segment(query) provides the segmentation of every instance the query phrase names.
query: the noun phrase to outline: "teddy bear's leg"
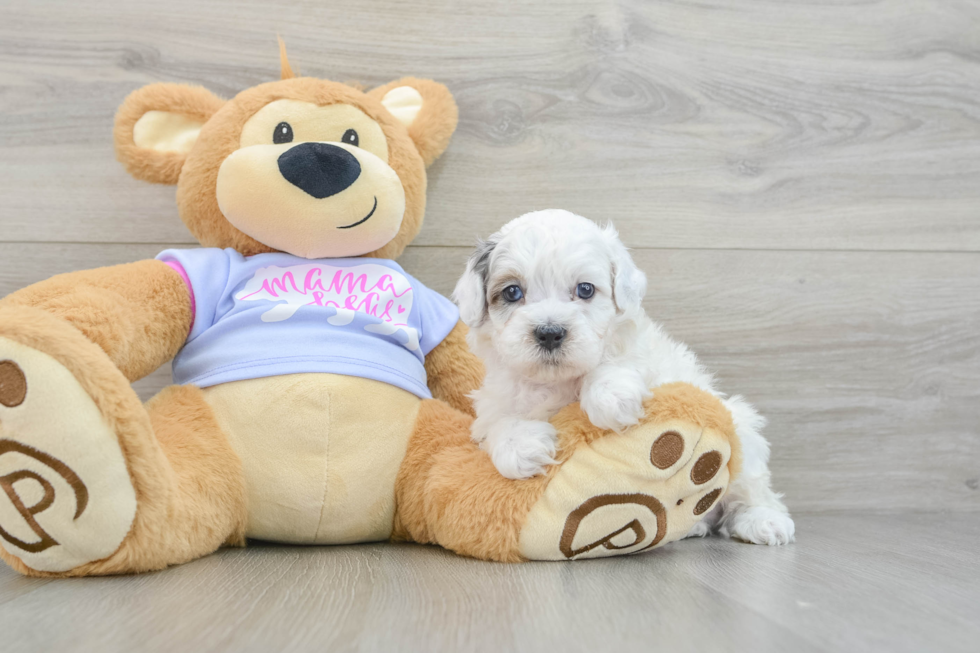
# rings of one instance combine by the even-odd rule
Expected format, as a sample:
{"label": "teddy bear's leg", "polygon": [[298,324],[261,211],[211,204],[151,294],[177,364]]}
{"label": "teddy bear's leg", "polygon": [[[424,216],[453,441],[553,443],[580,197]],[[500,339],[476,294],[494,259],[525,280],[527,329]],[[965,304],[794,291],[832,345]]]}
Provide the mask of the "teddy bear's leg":
{"label": "teddy bear's leg", "polygon": [[0,556],[15,569],[29,575],[72,576],[127,573],[158,569],[205,555],[225,543],[243,543],[245,496],[241,466],[197,387],[169,387],[143,407],[125,376],[101,349],[68,323],[37,310],[13,309],[4,313],[0,332]]}
{"label": "teddy bear's leg", "polygon": [[657,387],[640,424],[619,434],[595,428],[577,405],[568,406],[551,421],[559,431],[559,462],[544,475],[516,482],[502,477],[468,436],[472,418],[437,401],[425,401],[396,486],[398,504],[395,537],[426,543],[435,543],[465,555],[489,560],[568,559],[635,553],[684,537],[722,497],[740,465],[740,450],[729,413],[717,398],[685,383]]}
{"label": "teddy bear's leg", "polygon": [[544,491],[549,478],[541,476],[521,481],[509,480],[498,473],[487,454],[470,439],[470,428],[473,418],[438,400],[427,400],[422,403],[416,423],[416,430],[411,439],[396,482],[396,512],[393,538],[398,539],[437,544],[461,554],[488,560],[521,561],[518,538],[527,513]]}

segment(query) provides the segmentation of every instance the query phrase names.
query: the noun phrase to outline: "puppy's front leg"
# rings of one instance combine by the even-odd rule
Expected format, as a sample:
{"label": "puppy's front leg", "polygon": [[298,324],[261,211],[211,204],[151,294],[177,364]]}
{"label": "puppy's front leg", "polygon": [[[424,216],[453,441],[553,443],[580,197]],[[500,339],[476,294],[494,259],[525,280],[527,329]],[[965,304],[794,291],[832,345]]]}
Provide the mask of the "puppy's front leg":
{"label": "puppy's front leg", "polygon": [[618,432],[638,423],[644,412],[643,402],[653,395],[640,373],[635,367],[612,364],[602,364],[584,377],[580,401],[582,408],[594,425],[604,429],[610,429]]}
{"label": "puppy's front leg", "polygon": [[549,422],[504,416],[487,417],[480,416],[473,422],[473,437],[484,451],[490,454],[493,464],[504,477],[512,479],[525,479],[543,473],[545,466],[555,464],[557,432]]}

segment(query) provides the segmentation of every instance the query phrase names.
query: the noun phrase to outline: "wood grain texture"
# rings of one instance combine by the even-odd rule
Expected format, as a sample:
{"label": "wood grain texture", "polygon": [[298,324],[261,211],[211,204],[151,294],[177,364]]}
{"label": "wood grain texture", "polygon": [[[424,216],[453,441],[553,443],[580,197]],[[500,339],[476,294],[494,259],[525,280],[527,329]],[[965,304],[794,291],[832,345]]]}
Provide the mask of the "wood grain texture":
{"label": "wood grain texture", "polygon": [[[973,651],[980,640],[980,565],[980,212],[980,4],[974,0],[545,0],[533,3],[370,0],[341,4],[314,0],[167,0],[5,0],[0,9],[0,296],[57,273],[137,260],[193,241],[176,214],[173,188],[136,183],[113,158],[112,114],[128,92],[157,80],[201,84],[226,97],[279,75],[275,34],[281,33],[302,73],[375,85],[409,74],[446,82],[460,103],[460,127],[445,156],[431,169],[426,227],[400,263],[439,292],[449,293],[475,239],[525,211],[556,206],[615,222],[651,280],[646,309],[717,371],[724,389],[744,394],[769,417],[774,482],[797,515],[799,542],[774,550],[714,539],[682,542],[642,556],[568,564],[495,565],[462,559],[435,548],[382,545],[313,548],[252,545],[149,576],[71,581],[25,579],[0,564],[0,650],[407,651]],[[167,366],[134,385],[145,399],[170,382]]]}
{"label": "wood grain texture", "polygon": [[[635,250],[634,257],[651,279],[645,310],[693,348],[719,377],[723,390],[748,397],[771,420],[766,432],[773,444],[772,465],[775,486],[786,494],[790,507],[800,510],[980,510],[980,438],[977,431],[980,391],[980,255],[954,253],[762,252],[699,250]],[[17,266],[0,265],[0,295],[61,271],[152,257],[167,245],[0,244],[0,260],[20,260]],[[464,266],[469,248],[410,247],[400,260],[406,270],[437,291],[449,294]],[[135,385],[145,400],[171,382],[168,366]]]}
{"label": "wood grain texture", "polygon": [[785,548],[758,547],[717,539],[682,541],[642,555],[574,563],[494,564],[464,559],[438,549],[407,545],[365,545],[350,547],[281,547],[255,544],[244,550],[230,550],[153,575],[68,581],[27,581],[0,567],[0,630],[4,652],[71,651],[426,651],[652,651],[867,652],[974,651],[980,634],[975,608],[980,599],[980,565],[975,553],[980,521],[907,513],[899,515],[798,515],[800,542]]}
{"label": "wood grain texture", "polygon": [[128,178],[112,156],[110,132],[113,113],[128,91],[154,81],[196,82],[227,96],[277,76],[275,32],[282,33],[303,73],[376,85],[410,73],[448,83],[461,105],[460,129],[444,158],[432,170],[428,219],[417,244],[465,246],[486,225],[533,209],[557,206],[617,222],[631,246],[675,248],[979,250],[980,233],[980,6],[969,0],[715,0],[651,2],[636,0],[568,0],[532,3],[369,0],[343,5],[310,0],[271,4],[252,0],[172,0],[163,5],[117,0],[6,2],[0,9],[0,241],[191,242],[174,209],[172,188],[148,187]]}

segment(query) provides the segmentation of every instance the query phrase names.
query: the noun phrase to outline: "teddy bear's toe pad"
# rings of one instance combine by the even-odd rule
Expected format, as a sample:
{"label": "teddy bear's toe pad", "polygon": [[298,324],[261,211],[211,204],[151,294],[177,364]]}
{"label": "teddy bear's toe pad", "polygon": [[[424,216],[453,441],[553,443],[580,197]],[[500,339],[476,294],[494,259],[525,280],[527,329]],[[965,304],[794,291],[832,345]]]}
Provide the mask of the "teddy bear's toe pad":
{"label": "teddy bear's toe pad", "polygon": [[580,444],[569,460],[564,463],[531,510],[520,536],[520,552],[527,559],[552,560],[588,558],[639,552],[684,537],[725,492],[729,479],[728,462],[731,456],[731,447],[727,437],[711,428],[703,428],[683,420],[644,423],[621,434],[610,434],[587,444]]}
{"label": "teddy bear's toe pad", "polygon": [[0,337],[0,547],[37,571],[62,572],[115,553],[130,529],[136,512],[136,497],[117,438],[94,402],[68,370],[48,355],[15,342]]}

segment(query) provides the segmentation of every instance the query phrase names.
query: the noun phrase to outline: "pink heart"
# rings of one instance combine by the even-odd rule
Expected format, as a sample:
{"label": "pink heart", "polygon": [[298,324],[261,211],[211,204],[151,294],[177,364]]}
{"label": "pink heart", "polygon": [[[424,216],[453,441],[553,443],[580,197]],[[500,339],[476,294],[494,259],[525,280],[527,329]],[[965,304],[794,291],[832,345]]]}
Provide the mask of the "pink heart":
{"label": "pink heart", "polygon": [[402,306],[399,306],[397,312],[400,314],[404,312],[405,310],[406,309]]}

